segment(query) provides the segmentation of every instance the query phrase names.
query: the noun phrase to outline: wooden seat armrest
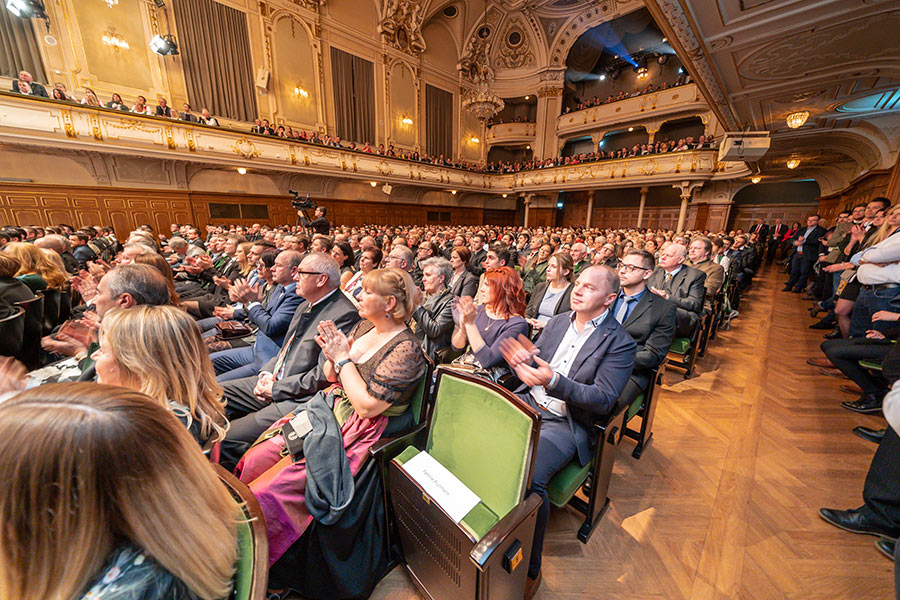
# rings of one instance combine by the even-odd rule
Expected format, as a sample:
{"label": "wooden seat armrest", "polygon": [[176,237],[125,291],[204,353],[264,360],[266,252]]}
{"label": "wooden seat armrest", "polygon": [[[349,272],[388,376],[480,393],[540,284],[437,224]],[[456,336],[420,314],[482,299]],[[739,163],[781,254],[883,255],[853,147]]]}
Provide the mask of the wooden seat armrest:
{"label": "wooden seat armrest", "polygon": [[[497,550],[502,547],[525,518],[540,506],[541,498],[535,493],[531,493],[519,504],[492,527],[481,539],[470,552],[470,558],[479,570],[485,571],[488,567]],[[523,559],[528,560],[527,556]]]}
{"label": "wooden seat armrest", "polygon": [[369,456],[375,458],[382,456],[388,455],[392,458],[401,452],[408,446],[413,445],[424,447],[424,443],[427,438],[427,423],[422,423],[404,435],[398,437],[382,439],[374,443],[368,450]]}

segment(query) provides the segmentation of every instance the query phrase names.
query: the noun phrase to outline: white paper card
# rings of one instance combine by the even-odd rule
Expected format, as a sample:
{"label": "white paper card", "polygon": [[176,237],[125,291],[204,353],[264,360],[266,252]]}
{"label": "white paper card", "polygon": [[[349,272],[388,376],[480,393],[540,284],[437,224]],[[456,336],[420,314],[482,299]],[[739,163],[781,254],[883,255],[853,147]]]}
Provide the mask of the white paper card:
{"label": "white paper card", "polygon": [[403,468],[423,489],[450,517],[455,523],[459,523],[480,501],[479,497],[475,494],[453,474],[426,452],[422,451],[404,464]]}

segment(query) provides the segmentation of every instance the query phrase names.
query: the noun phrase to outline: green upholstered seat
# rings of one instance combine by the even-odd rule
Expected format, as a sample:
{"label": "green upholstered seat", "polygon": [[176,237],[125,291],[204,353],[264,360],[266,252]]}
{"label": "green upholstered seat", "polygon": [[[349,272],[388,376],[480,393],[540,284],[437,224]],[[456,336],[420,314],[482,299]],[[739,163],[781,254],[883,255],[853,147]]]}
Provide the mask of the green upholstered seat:
{"label": "green upholstered seat", "polygon": [[641,408],[644,402],[645,393],[639,394],[628,408],[625,417],[625,422],[626,424],[631,421]]}
{"label": "green upholstered seat", "polygon": [[587,465],[580,466],[577,456],[554,475],[548,483],[547,491],[551,504],[557,507],[564,507],[585,481],[593,466],[593,460],[589,461]]}
{"label": "green upholstered seat", "polygon": [[[497,392],[483,385],[452,376],[443,376],[438,387],[425,450],[482,500],[463,520],[462,525],[477,541],[498,521],[521,502],[528,483],[526,479],[531,453],[533,422],[530,416]],[[401,465],[420,451],[410,446],[394,459]]]}
{"label": "green upholstered seat", "polygon": [[431,381],[430,370],[429,368],[421,379],[415,391],[411,397],[408,410],[412,410],[413,414],[414,424],[418,425],[424,416],[422,414],[422,407],[424,399]]}
{"label": "green upholstered seat", "polygon": [[690,348],[691,342],[690,338],[684,337],[686,338],[675,338],[671,346],[670,347],[669,351],[678,354],[686,354]]}
{"label": "green upholstered seat", "polygon": [[880,371],[882,370],[882,366],[880,362],[875,361],[871,360],[864,359],[859,361],[858,363],[861,367],[865,368]]}
{"label": "green upholstered seat", "polygon": [[252,526],[248,520],[249,516],[246,512],[242,512],[238,525],[238,557],[234,581],[234,600],[249,600],[254,568],[254,542]]}

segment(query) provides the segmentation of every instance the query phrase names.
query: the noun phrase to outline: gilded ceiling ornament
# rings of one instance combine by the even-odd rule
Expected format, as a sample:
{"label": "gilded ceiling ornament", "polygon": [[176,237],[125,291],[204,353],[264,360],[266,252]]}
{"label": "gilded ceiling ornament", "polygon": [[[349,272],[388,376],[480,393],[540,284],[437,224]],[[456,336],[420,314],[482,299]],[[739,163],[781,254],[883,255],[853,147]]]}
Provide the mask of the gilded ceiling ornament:
{"label": "gilded ceiling ornament", "polygon": [[377,27],[377,31],[381,34],[384,42],[400,50],[413,55],[418,55],[425,51],[426,45],[421,30],[424,17],[424,11],[420,0],[384,0],[384,17]]}

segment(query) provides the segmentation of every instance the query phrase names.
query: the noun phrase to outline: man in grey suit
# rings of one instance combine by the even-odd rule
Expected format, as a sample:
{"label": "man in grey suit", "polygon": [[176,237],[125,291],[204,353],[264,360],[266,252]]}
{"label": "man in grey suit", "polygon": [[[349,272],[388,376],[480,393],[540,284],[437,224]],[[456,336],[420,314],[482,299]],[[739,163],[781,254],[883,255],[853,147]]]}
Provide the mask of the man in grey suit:
{"label": "man in grey suit", "polygon": [[248,447],[273,423],[296,407],[301,401],[328,385],[323,372],[324,358],[315,339],[318,322],[332,320],[342,332],[348,333],[359,320],[359,316],[352,302],[339,290],[340,272],[335,260],[323,252],[306,255],[296,273],[296,293],[305,300],[298,308],[284,338],[284,343],[279,353],[266,364],[257,376],[236,379],[223,384],[227,413],[232,422],[227,436],[222,445],[222,465],[232,467]]}
{"label": "man in grey suit", "polygon": [[649,251],[634,249],[626,253],[618,267],[618,273],[621,289],[612,308],[613,317],[622,325],[637,344],[634,366],[631,376],[619,400],[623,404],[629,405],[648,387],[652,371],[658,367],[665,358],[674,338],[676,327],[676,304],[648,291],[646,284],[654,271],[655,259]]}
{"label": "man in grey suit", "polygon": [[524,401],[539,411],[542,418],[540,436],[533,468],[531,490],[544,500],[538,512],[526,587],[526,597],[534,593],[540,581],[542,545],[550,513],[547,485],[554,474],[576,457],[582,466],[591,460],[596,442],[592,425],[597,418],[612,411],[628,381],[634,363],[636,344],[609,311],[619,292],[619,280],[614,270],[605,266],[591,266],[581,272],[571,294],[572,311],[557,315],[548,322],[535,346],[523,337],[502,342],[503,355],[524,385],[517,391]]}
{"label": "man in grey suit", "polygon": [[673,302],[677,306],[676,317],[676,337],[690,337],[693,330],[702,315],[706,275],[703,271],[684,265],[688,250],[682,244],[668,243],[660,252],[658,265],[646,284],[651,292]]}

